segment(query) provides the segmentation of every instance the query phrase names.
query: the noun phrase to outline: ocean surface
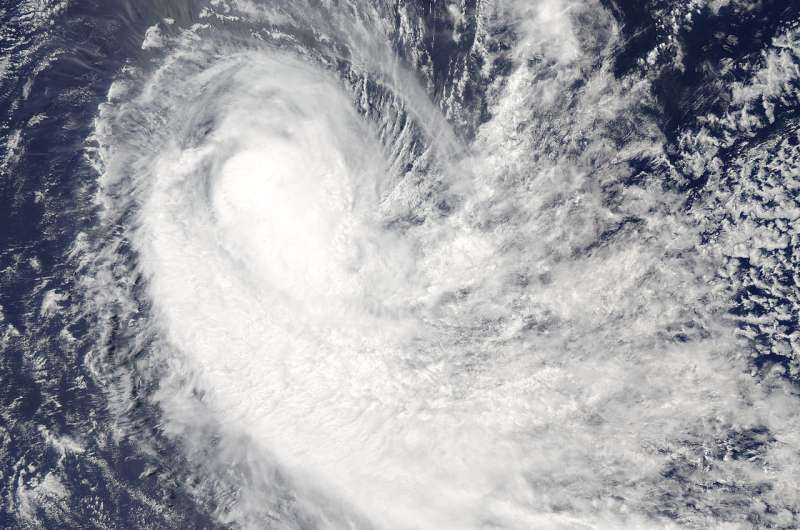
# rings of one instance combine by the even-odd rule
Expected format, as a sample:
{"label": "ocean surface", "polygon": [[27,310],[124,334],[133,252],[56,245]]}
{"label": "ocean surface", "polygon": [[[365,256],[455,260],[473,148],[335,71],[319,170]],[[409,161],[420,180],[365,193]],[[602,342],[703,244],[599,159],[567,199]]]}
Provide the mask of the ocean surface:
{"label": "ocean surface", "polygon": [[800,527],[800,5],[789,0],[394,0],[3,0],[0,4],[0,529],[388,529],[392,530],[563,529],[791,529]]}

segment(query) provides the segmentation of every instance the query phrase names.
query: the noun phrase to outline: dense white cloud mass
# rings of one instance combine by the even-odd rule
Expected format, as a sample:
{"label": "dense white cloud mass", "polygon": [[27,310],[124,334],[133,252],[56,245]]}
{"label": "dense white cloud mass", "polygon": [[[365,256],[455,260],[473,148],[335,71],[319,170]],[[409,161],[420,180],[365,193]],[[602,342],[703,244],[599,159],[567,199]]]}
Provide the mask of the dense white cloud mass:
{"label": "dense white cloud mass", "polygon": [[[753,379],[730,318],[731,286],[719,280],[731,250],[757,239],[763,249],[780,244],[781,234],[731,231],[721,244],[700,245],[706,226],[686,211],[685,199],[663,183],[692,173],[667,166],[661,132],[640,106],[651,97],[645,79],[613,76],[611,60],[619,28],[598,3],[546,0],[532,3],[480,4],[474,50],[486,45],[501,22],[513,26],[517,40],[506,55],[510,69],[486,89],[487,116],[467,141],[447,124],[460,122],[457,91],[444,95],[441,110],[404,63],[392,61],[379,8],[354,5],[351,19],[329,20],[306,5],[265,8],[252,2],[213,2],[203,20],[268,21],[271,29],[243,36],[202,25],[148,30],[143,47],[154,53],[152,68],[125,72],[95,122],[96,161],[103,174],[98,199],[111,236],[96,252],[92,290],[101,309],[110,297],[145,296],[149,312],[129,311],[156,352],[136,370],[157,372],[164,428],[198,465],[199,491],[235,491],[217,510],[222,520],[247,527],[322,528],[460,529],[737,527],[750,512],[779,525],[798,507],[798,400],[778,377]],[[796,48],[789,36],[771,53],[752,83],[732,88],[736,103],[785,97],[787,79],[797,75],[783,56]],[[285,28],[306,12],[319,49],[308,50]],[[646,157],[662,161],[663,173],[638,174],[634,161]],[[122,240],[135,252],[135,263],[122,263],[115,257]],[[744,458],[726,443],[743,438],[754,453]],[[707,136],[686,134],[686,143],[708,146]],[[686,166],[712,164],[705,150]],[[408,63],[425,61],[411,50]],[[59,303],[52,296],[43,313]]]}

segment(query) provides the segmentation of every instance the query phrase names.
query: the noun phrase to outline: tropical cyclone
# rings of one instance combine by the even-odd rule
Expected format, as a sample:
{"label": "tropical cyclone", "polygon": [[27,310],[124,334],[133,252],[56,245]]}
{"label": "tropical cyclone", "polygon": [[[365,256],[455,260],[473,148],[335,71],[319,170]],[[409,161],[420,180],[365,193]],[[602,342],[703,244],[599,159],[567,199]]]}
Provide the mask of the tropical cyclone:
{"label": "tropical cyclone", "polygon": [[[679,41],[698,21],[754,12],[735,1],[648,6],[573,1],[409,3],[216,0],[163,11],[136,34],[136,53],[119,64],[91,120],[85,151],[92,179],[75,190],[84,210],[66,255],[65,285],[42,283],[35,312],[42,335],[61,317],[71,319],[56,342],[79,361],[103,397],[101,420],[72,437],[40,424],[34,429],[48,451],[62,455],[50,472],[18,465],[12,497],[19,521],[56,520],[77,495],[65,466],[86,460],[116,479],[127,470],[103,465],[99,449],[125,445],[147,462],[130,482],[180,489],[215,526],[252,528],[792,528],[800,511],[796,364],[795,291],[787,281],[797,270],[797,138],[798,52],[796,25],[775,26],[773,39],[737,66],[722,60],[713,75],[738,77],[737,83],[715,85],[721,103],[681,118],[666,113],[687,102],[670,100],[661,83],[693,68],[693,55]],[[10,134],[4,168],[25,158],[27,131]],[[3,343],[21,336],[5,303],[0,309]],[[629,24],[645,12],[660,22],[638,33]],[[173,510],[140,493],[154,514]],[[652,50],[630,50],[652,30]],[[190,524],[170,514],[163,526]]]}
{"label": "tropical cyclone", "polygon": [[[393,72],[378,60],[388,50],[362,50],[360,38],[333,42],[328,48],[363,61],[338,64],[325,48],[294,49],[224,40],[224,32],[198,25],[165,46],[163,66],[142,79],[141,95],[105,108],[98,137],[105,169],[101,197],[111,212],[133,208],[129,237],[137,252],[137,270],[144,277],[160,351],[193,377],[180,385],[200,391],[203,416],[215,417],[222,441],[248,439],[256,455],[287,473],[297,497],[326,498],[303,506],[324,522],[332,506],[348,506],[360,520],[391,528],[565,527],[581,523],[609,527],[665,525],[657,505],[680,498],[696,507],[675,515],[699,525],[735,519],[741,508],[726,512],[692,484],[730,483],[723,505],[764,502],[752,496],[755,487],[794,468],[780,444],[763,443],[755,460],[728,459],[713,448],[723,440],[765,430],[776,440],[793,434],[792,395],[749,379],[734,331],[724,316],[725,295],[708,282],[718,267],[714,250],[702,248],[700,227],[681,215],[684,199],[664,188],[676,174],[655,170],[630,183],[631,159],[661,156],[664,138],[640,106],[649,96],[646,84],[614,77],[603,59],[618,34],[611,17],[583,6],[589,28],[547,3],[517,12],[526,20],[512,58],[526,61],[487,94],[491,118],[475,131],[473,140],[460,141],[400,62]],[[158,398],[168,422],[180,424],[183,437],[198,436],[180,390],[162,390]],[[230,517],[258,520],[253,506],[274,504],[281,492],[264,483],[241,493],[248,500]],[[392,112],[371,108],[370,82],[391,94]],[[790,497],[779,479],[760,495],[773,504]],[[131,135],[115,121],[132,117],[146,128]],[[690,472],[694,457],[712,462]],[[355,28],[374,22],[356,18]]]}

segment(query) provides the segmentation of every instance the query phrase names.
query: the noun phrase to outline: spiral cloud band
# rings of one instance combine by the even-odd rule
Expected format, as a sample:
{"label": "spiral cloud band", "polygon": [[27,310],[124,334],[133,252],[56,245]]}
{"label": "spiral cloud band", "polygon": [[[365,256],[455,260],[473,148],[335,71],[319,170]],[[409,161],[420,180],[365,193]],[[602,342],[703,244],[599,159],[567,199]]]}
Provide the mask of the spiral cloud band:
{"label": "spiral cloud band", "polygon": [[[644,107],[651,95],[645,81],[613,75],[611,55],[620,38],[618,26],[600,5],[559,0],[482,8],[485,44],[501,21],[516,19],[514,47],[502,52],[512,66],[480,95],[486,106],[479,120],[466,107],[470,77],[497,73],[464,70],[464,77],[433,103],[423,61],[408,42],[407,61],[395,58],[381,6],[354,4],[326,14],[327,4],[267,7],[253,2],[212,2],[199,23],[187,27],[165,20],[148,30],[143,46],[149,64],[123,68],[98,114],[92,139],[104,236],[91,244],[80,238],[75,251],[91,271],[86,307],[101,314],[113,305],[131,352],[147,350],[124,375],[98,373],[120,397],[145,379],[162,416],[160,426],[193,464],[198,496],[224,494],[215,509],[221,521],[243,527],[465,529],[723,527],[743,513],[757,512],[773,523],[797,508],[797,398],[779,376],[750,377],[743,349],[727,311],[732,292],[720,279],[727,247],[701,244],[708,237],[703,212],[676,192],[684,178],[666,162],[663,136]],[[728,439],[752,439],[754,457],[740,458],[724,448]],[[415,31],[405,18],[397,23],[409,40]],[[644,158],[655,160],[648,173],[635,165]]]}

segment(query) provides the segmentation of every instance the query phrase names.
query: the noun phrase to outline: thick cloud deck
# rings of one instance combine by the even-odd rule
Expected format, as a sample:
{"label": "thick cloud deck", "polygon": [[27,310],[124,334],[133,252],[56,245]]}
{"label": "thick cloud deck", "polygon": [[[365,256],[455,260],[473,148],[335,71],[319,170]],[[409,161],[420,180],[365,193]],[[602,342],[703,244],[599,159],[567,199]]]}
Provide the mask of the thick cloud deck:
{"label": "thick cloud deck", "polygon": [[[189,470],[191,494],[223,525],[250,528],[524,529],[535,528],[722,528],[748,524],[788,528],[798,512],[798,396],[781,369],[755,371],[733,311],[741,284],[770,292],[767,282],[744,278],[733,258],[759,263],[791,244],[791,179],[769,181],[778,213],[732,205],[719,156],[740,132],[769,126],[794,92],[796,39],[788,29],[747,82],[729,88],[730,112],[704,116],[673,145],[658,121],[652,79],[614,67],[624,30],[600,4],[550,0],[531,3],[448,5],[446,29],[431,35],[456,59],[444,70],[413,8],[356,2],[333,9],[328,3],[216,1],[198,11],[195,25],[165,19],[142,34],[141,61],[121,68],[95,118],[89,156],[99,176],[93,193],[99,227],[77,236],[69,258],[81,276],[80,317],[96,323],[98,345],[85,362],[102,386],[115,424],[107,439],[125,439],[142,402]],[[768,172],[791,174],[792,145],[789,140],[754,181],[767,188]],[[50,288],[35,313],[49,319],[73,301]],[[718,187],[704,195],[688,191],[704,177]],[[747,112],[753,101],[764,107],[763,124]],[[739,217],[713,225],[727,208]],[[770,214],[783,224],[763,228]],[[750,315],[754,328],[772,325]]]}

